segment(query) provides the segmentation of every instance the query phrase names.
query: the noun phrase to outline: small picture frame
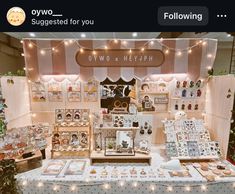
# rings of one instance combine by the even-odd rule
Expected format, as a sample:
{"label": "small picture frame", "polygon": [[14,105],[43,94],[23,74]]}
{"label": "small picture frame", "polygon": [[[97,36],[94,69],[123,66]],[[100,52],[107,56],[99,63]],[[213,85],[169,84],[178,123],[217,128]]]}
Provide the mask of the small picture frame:
{"label": "small picture frame", "polygon": [[133,131],[116,131],[116,137],[106,137],[105,140],[105,156],[133,156],[135,155],[134,144],[134,140]]}
{"label": "small picture frame", "polygon": [[64,109],[56,109],[55,112],[55,121],[56,123],[60,123],[64,122]]}
{"label": "small picture frame", "polygon": [[73,120],[73,110],[71,109],[65,109],[65,119],[64,117],[65,122],[72,122]]}
{"label": "small picture frame", "polygon": [[89,140],[88,133],[87,131],[79,131],[78,133],[78,137],[80,144],[81,147],[84,148],[88,148],[89,144]]}
{"label": "small picture frame", "polygon": [[79,122],[81,119],[81,110],[79,109],[74,109],[73,112],[73,121],[75,122]]}

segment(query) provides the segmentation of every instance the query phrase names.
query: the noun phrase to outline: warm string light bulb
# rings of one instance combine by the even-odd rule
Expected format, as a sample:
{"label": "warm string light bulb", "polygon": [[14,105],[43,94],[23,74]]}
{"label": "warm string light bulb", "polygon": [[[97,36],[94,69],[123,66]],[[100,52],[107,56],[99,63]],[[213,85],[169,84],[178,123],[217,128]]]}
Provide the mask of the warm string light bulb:
{"label": "warm string light bulb", "polygon": [[116,39],[114,39],[114,43],[117,44],[118,42],[118,40]]}
{"label": "warm string light bulb", "polygon": [[203,46],[206,46],[207,44],[206,40],[205,42],[204,40],[202,43]]}
{"label": "warm string light bulb", "polygon": [[59,186],[55,185],[53,187],[54,192],[55,191],[59,190]]}
{"label": "warm string light bulb", "polygon": [[26,186],[27,184],[27,180],[24,180],[22,183],[23,186]]}
{"label": "warm string light bulb", "polygon": [[166,49],[165,52],[165,54],[168,54],[169,53],[169,49]]}
{"label": "warm string light bulb", "polygon": [[191,187],[190,186],[186,186],[185,189],[187,191],[191,191]]}
{"label": "warm string light bulb", "polygon": [[23,40],[21,40],[20,43],[23,44]]}
{"label": "warm string light bulb", "polygon": [[179,50],[177,53],[177,56],[181,56],[182,54],[181,50],[180,52]]}
{"label": "warm string light bulb", "polygon": [[172,186],[168,186],[167,189],[167,191],[171,192],[172,190],[173,192],[173,187]]}
{"label": "warm string light bulb", "polygon": [[150,44],[153,45],[154,43],[154,41],[150,41]]}
{"label": "warm string light bulb", "polygon": [[107,183],[106,183],[103,185],[104,189],[109,189],[110,187],[111,186]]}
{"label": "warm string light bulb", "polygon": [[145,49],[143,46],[141,49],[142,53]]}
{"label": "warm string light bulb", "polygon": [[127,41],[123,40],[125,41],[122,41],[122,44],[125,45],[127,44]]}
{"label": "warm string light bulb", "polygon": [[40,52],[41,55],[45,55],[45,50],[41,49]]}
{"label": "warm string light bulb", "polygon": [[94,49],[92,52],[93,55],[96,55],[96,51]]}
{"label": "warm string light bulb", "polygon": [[124,181],[120,181],[119,183],[120,187],[122,187],[126,184],[125,183]]}
{"label": "warm string light bulb", "polygon": [[207,54],[208,59],[209,58],[212,58],[212,54]]}
{"label": "warm string light bulb", "polygon": [[203,191],[207,190],[207,189],[206,185],[201,185],[201,190]]}
{"label": "warm string light bulb", "polygon": [[24,53],[21,53],[21,56],[25,56]]}
{"label": "warm string light bulb", "polygon": [[150,185],[150,189],[151,191],[155,191],[156,188],[155,185]]}
{"label": "warm string light bulb", "polygon": [[83,53],[84,51],[84,49],[82,48],[80,48],[80,53]]}
{"label": "warm string light bulb", "polygon": [[64,43],[67,47],[69,44],[69,42],[65,40]]}
{"label": "warm string light bulb", "polygon": [[56,48],[52,47],[52,51],[55,51],[55,49]]}
{"label": "warm string light bulb", "polygon": [[192,53],[192,49],[189,49],[188,52],[190,55]]}
{"label": "warm string light bulb", "polygon": [[132,53],[132,50],[130,48],[129,53]]}
{"label": "warm string light bulb", "polygon": [[37,185],[37,187],[43,187],[43,182],[39,182]]}
{"label": "warm string light bulb", "polygon": [[33,44],[30,42],[29,44],[28,42],[28,47],[31,48],[33,48]]}
{"label": "warm string light bulb", "polygon": [[137,182],[133,182],[132,185],[133,187],[137,187],[138,185],[138,183]]}
{"label": "warm string light bulb", "polygon": [[71,191],[75,191],[76,190],[76,186],[74,185],[73,184],[70,188]]}
{"label": "warm string light bulb", "polygon": [[106,46],[104,46],[105,50],[107,50],[109,48]]}

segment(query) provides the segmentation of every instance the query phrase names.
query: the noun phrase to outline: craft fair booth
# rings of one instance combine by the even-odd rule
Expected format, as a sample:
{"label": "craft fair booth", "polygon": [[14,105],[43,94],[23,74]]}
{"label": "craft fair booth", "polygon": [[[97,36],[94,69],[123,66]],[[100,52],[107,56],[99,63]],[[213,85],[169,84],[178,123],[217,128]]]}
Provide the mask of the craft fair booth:
{"label": "craft fair booth", "polygon": [[[179,39],[133,40],[67,40],[25,39],[23,43],[27,74],[27,77],[1,77],[1,84],[2,95],[8,107],[4,109],[4,115],[8,122],[6,131],[2,130],[1,157],[10,158],[15,158],[22,172],[16,176],[23,193],[64,193],[69,190],[75,193],[140,193],[148,193],[152,192],[161,193],[169,192],[176,193],[233,193],[235,185],[235,167],[226,160],[227,155],[231,121],[231,112],[234,102],[235,80],[234,75],[218,76],[211,76],[217,48],[217,40],[211,39]],[[46,159],[42,161],[40,157],[41,152]]]}

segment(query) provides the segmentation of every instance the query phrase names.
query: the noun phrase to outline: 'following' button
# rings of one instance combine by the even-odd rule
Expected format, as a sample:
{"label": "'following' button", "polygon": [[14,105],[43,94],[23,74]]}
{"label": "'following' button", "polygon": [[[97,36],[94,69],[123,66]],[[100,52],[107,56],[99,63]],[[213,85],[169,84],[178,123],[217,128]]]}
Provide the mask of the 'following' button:
{"label": "'following' button", "polygon": [[208,24],[209,15],[208,13],[208,9],[207,7],[199,6],[165,6],[167,7],[162,7],[158,8],[158,23],[161,25],[170,26],[168,25],[175,26],[179,25],[182,26],[192,26],[199,25],[203,26]]}

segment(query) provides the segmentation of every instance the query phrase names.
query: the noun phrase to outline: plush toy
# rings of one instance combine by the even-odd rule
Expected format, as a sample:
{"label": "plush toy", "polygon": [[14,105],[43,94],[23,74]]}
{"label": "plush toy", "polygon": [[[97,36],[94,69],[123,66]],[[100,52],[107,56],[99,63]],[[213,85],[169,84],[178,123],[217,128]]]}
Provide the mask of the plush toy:
{"label": "plush toy", "polygon": [[175,120],[187,119],[185,118],[187,118],[187,114],[183,111],[177,111],[175,114]]}

